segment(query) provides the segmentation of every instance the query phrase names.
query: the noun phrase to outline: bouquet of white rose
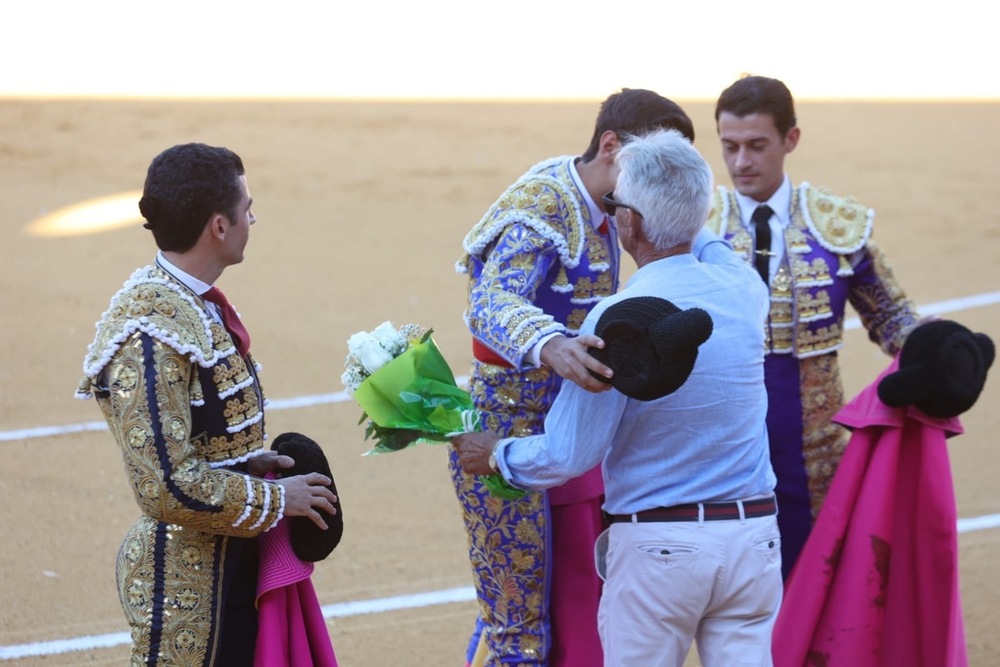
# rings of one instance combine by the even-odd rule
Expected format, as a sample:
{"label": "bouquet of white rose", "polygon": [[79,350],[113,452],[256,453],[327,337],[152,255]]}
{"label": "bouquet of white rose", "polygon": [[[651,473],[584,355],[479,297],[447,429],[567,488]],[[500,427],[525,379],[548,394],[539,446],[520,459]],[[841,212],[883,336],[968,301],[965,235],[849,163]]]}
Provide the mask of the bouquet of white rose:
{"label": "bouquet of white rose", "polygon": [[[461,433],[480,430],[479,416],[468,393],[457,386],[453,373],[431,337],[431,331],[409,323],[397,329],[389,322],[384,322],[370,332],[358,332],[350,337],[342,380],[363,411],[359,424],[366,422],[365,440],[374,439],[375,445],[367,454],[397,451],[420,442],[442,443]],[[493,495],[509,499],[521,497],[525,492],[510,486],[499,474],[480,477]]]}

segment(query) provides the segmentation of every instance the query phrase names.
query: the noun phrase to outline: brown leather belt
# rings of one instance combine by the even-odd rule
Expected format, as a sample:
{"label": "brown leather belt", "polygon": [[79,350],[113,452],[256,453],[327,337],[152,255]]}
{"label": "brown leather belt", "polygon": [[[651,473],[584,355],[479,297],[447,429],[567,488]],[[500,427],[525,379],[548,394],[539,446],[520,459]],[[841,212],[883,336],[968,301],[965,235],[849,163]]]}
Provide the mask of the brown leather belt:
{"label": "brown leather belt", "polygon": [[[706,521],[721,520],[736,520],[741,518],[740,502],[716,502],[712,503],[695,503],[662,508],[656,508],[627,515],[606,515],[611,523],[697,521],[701,519]],[[778,512],[775,498],[773,497],[742,501],[743,518],[755,518],[774,515]]]}

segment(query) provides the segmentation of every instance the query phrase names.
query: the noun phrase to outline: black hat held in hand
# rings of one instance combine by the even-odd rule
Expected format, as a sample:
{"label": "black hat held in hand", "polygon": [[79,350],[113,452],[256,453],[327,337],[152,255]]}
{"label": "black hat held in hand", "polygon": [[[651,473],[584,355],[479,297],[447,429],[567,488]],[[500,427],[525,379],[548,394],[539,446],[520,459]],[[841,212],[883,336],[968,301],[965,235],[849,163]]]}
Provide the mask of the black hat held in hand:
{"label": "black hat held in hand", "polygon": [[315,562],[325,559],[334,549],[341,539],[343,531],[343,518],[340,500],[331,471],[324,453],[318,444],[307,436],[292,431],[276,436],[270,448],[279,454],[291,457],[294,461],[294,466],[279,470],[283,478],[316,472],[327,476],[332,481],[328,488],[339,498],[335,504],[336,514],[332,516],[324,510],[318,510],[328,527],[324,532],[310,518],[301,516],[288,517],[290,540],[294,552],[302,561]]}
{"label": "black hat held in hand", "polygon": [[991,339],[983,333],[974,333],[959,323],[949,320],[935,320],[918,327],[911,332],[901,350],[898,370],[884,377],[877,387],[879,399],[891,408],[913,405],[931,417],[946,418],[957,416],[971,408],[978,398],[984,386],[987,372],[995,357],[995,348]]}
{"label": "black hat held in hand", "polygon": [[712,319],[707,312],[699,308],[683,310],[663,298],[643,296],[626,299],[611,306],[600,316],[594,333],[605,341],[604,349],[589,348],[589,353],[614,371],[614,377],[610,379],[591,373],[594,377],[612,385],[625,395],[638,400],[649,401],[671,394],[683,385],[692,371],[697,355],[697,348],[710,337],[713,327]]}

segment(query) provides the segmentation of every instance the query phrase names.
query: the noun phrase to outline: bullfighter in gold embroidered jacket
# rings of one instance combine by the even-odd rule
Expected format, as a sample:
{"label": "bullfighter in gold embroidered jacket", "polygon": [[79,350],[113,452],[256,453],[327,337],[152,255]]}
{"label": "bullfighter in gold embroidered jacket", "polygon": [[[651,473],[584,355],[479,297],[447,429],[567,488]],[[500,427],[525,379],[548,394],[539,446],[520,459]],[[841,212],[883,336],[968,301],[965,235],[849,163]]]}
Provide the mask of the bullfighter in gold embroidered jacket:
{"label": "bullfighter in gold embroidered jacket", "polygon": [[[790,91],[778,80],[748,75],[721,94],[715,112],[725,161],[735,190],[717,187],[707,227],[724,237],[751,265],[764,258],[759,267],[770,286],[771,305],[766,332],[765,378],[769,396],[768,426],[772,464],[776,472],[784,572],[787,577],[818,513],[850,435],[831,419],[844,403],[837,353],[842,346],[846,304],[852,304],[869,336],[886,354],[894,356],[918,321],[916,310],[896,281],[882,252],[871,239],[874,212],[850,198],[840,197],[803,182],[795,188],[784,171],[784,157],[796,147],[799,135]],[[763,230],[753,221],[756,209],[765,211]],[[771,238],[759,246],[761,234]]]}
{"label": "bullfighter in gold embroidered jacket", "polygon": [[[268,482],[262,476],[281,463],[275,453],[264,450],[264,399],[258,379],[258,368],[248,350],[249,336],[233,335],[202,297],[227,265],[240,261],[253,217],[240,158],[229,150],[188,143],[163,152],[151,165],[141,206],[160,248],[155,264],[137,270],[113,297],[84,360],[84,376],[76,393],[79,398],[95,397],[122,454],[127,476],[142,514],[128,532],[120,548],[116,565],[120,600],[133,634],[131,665],[190,665],[253,664],[256,618],[257,536],[275,526],[285,514],[303,514],[301,490],[295,488],[306,476]],[[331,498],[308,484],[306,503],[328,508],[316,497]],[[314,483],[330,483],[322,474]]]}

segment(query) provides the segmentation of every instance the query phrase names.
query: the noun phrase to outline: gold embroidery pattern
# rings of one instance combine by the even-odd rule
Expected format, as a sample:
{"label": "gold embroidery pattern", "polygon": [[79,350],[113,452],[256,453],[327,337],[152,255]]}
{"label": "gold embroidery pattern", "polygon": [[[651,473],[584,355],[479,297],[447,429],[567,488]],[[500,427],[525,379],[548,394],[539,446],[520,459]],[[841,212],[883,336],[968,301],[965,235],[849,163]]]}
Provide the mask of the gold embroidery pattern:
{"label": "gold embroidery pattern", "polygon": [[865,244],[871,232],[871,215],[868,209],[850,197],[844,198],[833,196],[823,189],[805,186],[806,194],[805,200],[812,229],[821,245],[832,252],[839,254],[848,254],[861,249]]}
{"label": "gold embroidery pattern", "polygon": [[543,236],[559,243],[561,261],[571,269],[579,263],[584,249],[584,228],[590,222],[576,205],[575,186],[569,171],[569,158],[555,158],[536,165],[515,182],[490,208],[464,239],[463,245],[468,255],[480,255],[512,222],[520,222],[529,226]]}
{"label": "gold embroidery pattern", "polygon": [[559,270],[555,279],[553,282],[553,287],[558,291],[569,291],[573,288],[570,287],[568,276],[564,266],[560,266]]}
{"label": "gold embroidery pattern", "polygon": [[[469,286],[469,327],[486,345],[507,357],[517,359],[537,340],[543,330],[556,325],[553,319],[533,303],[539,285],[545,282],[545,274],[555,259],[554,254],[541,261],[544,239],[529,230],[511,228],[504,231],[498,244],[503,250],[494,249],[490,254],[490,259],[483,266],[482,274],[478,280],[471,280]],[[480,313],[485,313],[501,322],[503,326],[495,326],[495,322],[483,322]]]}
{"label": "gold embroidery pattern", "polygon": [[793,314],[792,303],[789,301],[776,301],[771,304],[769,321],[772,327],[788,328],[792,326],[793,320]]}
{"label": "gold embroidery pattern", "polygon": [[592,224],[585,225],[586,231],[587,255],[590,266],[599,265],[610,266],[610,255],[607,244],[601,234],[594,229]]}
{"label": "gold embroidery pattern", "polygon": [[213,360],[215,356],[212,333],[206,319],[208,315],[194,305],[194,297],[167,274],[155,266],[148,266],[135,272],[126,284],[113,298],[98,327],[94,340],[84,362],[86,376],[81,382],[77,395],[85,395],[91,391],[94,381],[120,343],[115,342],[140,328],[146,331],[156,331],[161,340],[168,338],[172,346],[181,350],[190,350],[202,359]]}
{"label": "gold embroidery pattern", "polygon": [[[245,476],[226,471],[209,469],[195,439],[190,439],[190,397],[188,388],[197,376],[195,365],[171,347],[154,341],[150,360],[145,357],[142,334],[134,334],[120,346],[107,369],[110,394],[97,399],[120,448],[135,498],[143,513],[127,534],[119,552],[116,568],[121,604],[133,634],[132,664],[145,664],[150,647],[154,609],[158,603],[164,608],[155,621],[162,629],[156,665],[203,664],[214,642],[212,608],[219,591],[213,588],[213,580],[221,581],[224,573],[214,571],[215,550],[224,548],[215,535],[254,536],[269,526],[269,521],[251,531],[247,520],[237,529],[232,526],[249,499],[261,505],[264,480],[252,481],[252,498],[247,498]],[[147,397],[144,368],[155,368],[154,390],[160,422],[155,424]],[[154,552],[159,534],[163,572],[157,573]],[[279,502],[278,493],[272,493],[268,513],[275,518]],[[163,581],[162,599],[154,599],[154,581]],[[173,470],[166,480],[160,456],[165,456]]]}
{"label": "gold embroidery pattern", "polygon": [[[212,369],[213,381],[220,394],[228,393],[235,387],[248,381],[250,377],[249,371],[243,359],[237,354],[233,354],[221,359]],[[231,339],[228,334],[221,326],[213,322],[212,331],[217,342],[217,348],[227,348],[232,346]]]}
{"label": "gold embroidery pattern", "polygon": [[791,353],[793,349],[793,329],[789,327],[784,328],[772,327],[768,327],[766,332],[765,341],[765,348],[776,354],[787,353]]}
{"label": "gold embroidery pattern", "polygon": [[612,283],[610,274],[606,274],[599,275],[596,280],[589,276],[581,276],[574,285],[574,299],[582,301],[591,301],[595,297],[603,297],[611,295]]}
{"label": "gold embroidery pattern", "polygon": [[220,592],[213,586],[214,571],[212,557],[216,547],[212,536],[171,524],[165,526],[167,551],[176,557],[166,559],[163,581],[164,589],[159,600],[155,599],[153,587],[155,576],[155,538],[158,528],[157,523],[148,517],[142,517],[129,531],[118,552],[116,571],[121,604],[132,631],[133,644],[130,665],[147,666],[151,642],[154,605],[158,602],[163,605],[164,611],[158,618],[161,624],[159,650],[154,665],[208,665],[206,658],[214,643],[216,622],[212,615],[212,602]]}
{"label": "gold embroidery pattern", "polygon": [[828,285],[832,283],[830,268],[826,261],[821,258],[814,258],[811,262],[804,259],[799,255],[789,255],[789,261],[792,275],[794,276],[794,282],[796,286]]}
{"label": "gold embroidery pattern", "polygon": [[808,237],[804,232],[802,228],[794,224],[787,227],[784,235],[786,246],[790,254],[805,254],[810,252],[811,248]]}
{"label": "gold embroidery pattern", "polygon": [[[463,474],[452,451],[449,461],[450,470],[463,511],[463,516],[469,536],[470,557],[481,600],[481,614],[490,627],[501,631],[486,636],[492,655],[498,658],[518,656],[532,663],[545,664],[544,648],[546,644],[545,616],[546,564],[550,557],[546,540],[547,516],[545,496],[541,493],[529,493],[518,501],[504,501],[491,496],[474,477]],[[547,368],[534,369],[523,374],[511,369],[474,362],[470,383],[470,391],[483,419],[485,429],[508,436],[523,436],[541,432],[545,415],[555,395],[558,378]]]}
{"label": "gold embroidery pattern", "polygon": [[844,403],[843,392],[837,356],[832,354],[823,354],[799,360],[803,425],[803,452],[812,512],[814,520],[823,503],[850,436],[846,429],[831,420]]}
{"label": "gold embroidery pattern", "polygon": [[223,436],[214,436],[208,439],[208,443],[205,447],[204,453],[207,460],[214,462],[225,461],[241,458],[247,454],[260,448],[258,444],[263,441],[263,428],[259,422],[231,435]]}
{"label": "gold embroidery pattern", "polygon": [[806,291],[800,292],[797,296],[797,303],[796,308],[799,315],[799,320],[803,322],[810,322],[819,319],[826,319],[832,317],[833,313],[831,306],[831,300],[827,290],[818,290],[814,295]]}
{"label": "gold embroidery pattern", "polygon": [[[245,525],[238,529],[231,526],[240,515],[247,500],[244,475],[224,470],[213,470],[208,467],[206,454],[198,447],[204,440],[190,437],[191,417],[188,389],[189,376],[196,374],[190,361],[168,346],[154,341],[152,360],[144,359],[141,335],[135,334],[118,352],[108,367],[110,396],[98,399],[111,416],[109,425],[122,451],[129,479],[140,507],[147,516],[216,534],[248,537],[261,533],[268,523],[250,532]],[[154,425],[141,370],[148,364],[156,369],[155,386],[159,423]],[[160,456],[166,456],[173,474],[166,480]],[[278,493],[272,493],[271,511],[276,513],[279,502]],[[251,487],[272,483],[254,478]],[[259,439],[252,448],[260,449],[263,442]],[[186,502],[178,498],[178,493],[186,498]],[[174,491],[169,490],[168,483],[173,485]]]}
{"label": "gold embroidery pattern", "polygon": [[876,279],[874,283],[862,286],[852,292],[851,301],[867,331],[871,340],[879,344],[886,353],[893,356],[898,353],[909,332],[916,326],[918,319],[915,306],[906,296],[896,279],[881,249],[874,242],[869,241],[867,250],[872,262]]}
{"label": "gold embroidery pattern", "polygon": [[832,351],[841,347],[841,326],[837,323],[832,323],[827,327],[811,329],[804,323],[798,326],[797,343],[796,349],[800,358],[811,356],[827,351]]}
{"label": "gold embroidery pattern", "polygon": [[589,311],[585,309],[579,308],[571,311],[571,312],[567,319],[566,326],[570,331],[579,331]]}

